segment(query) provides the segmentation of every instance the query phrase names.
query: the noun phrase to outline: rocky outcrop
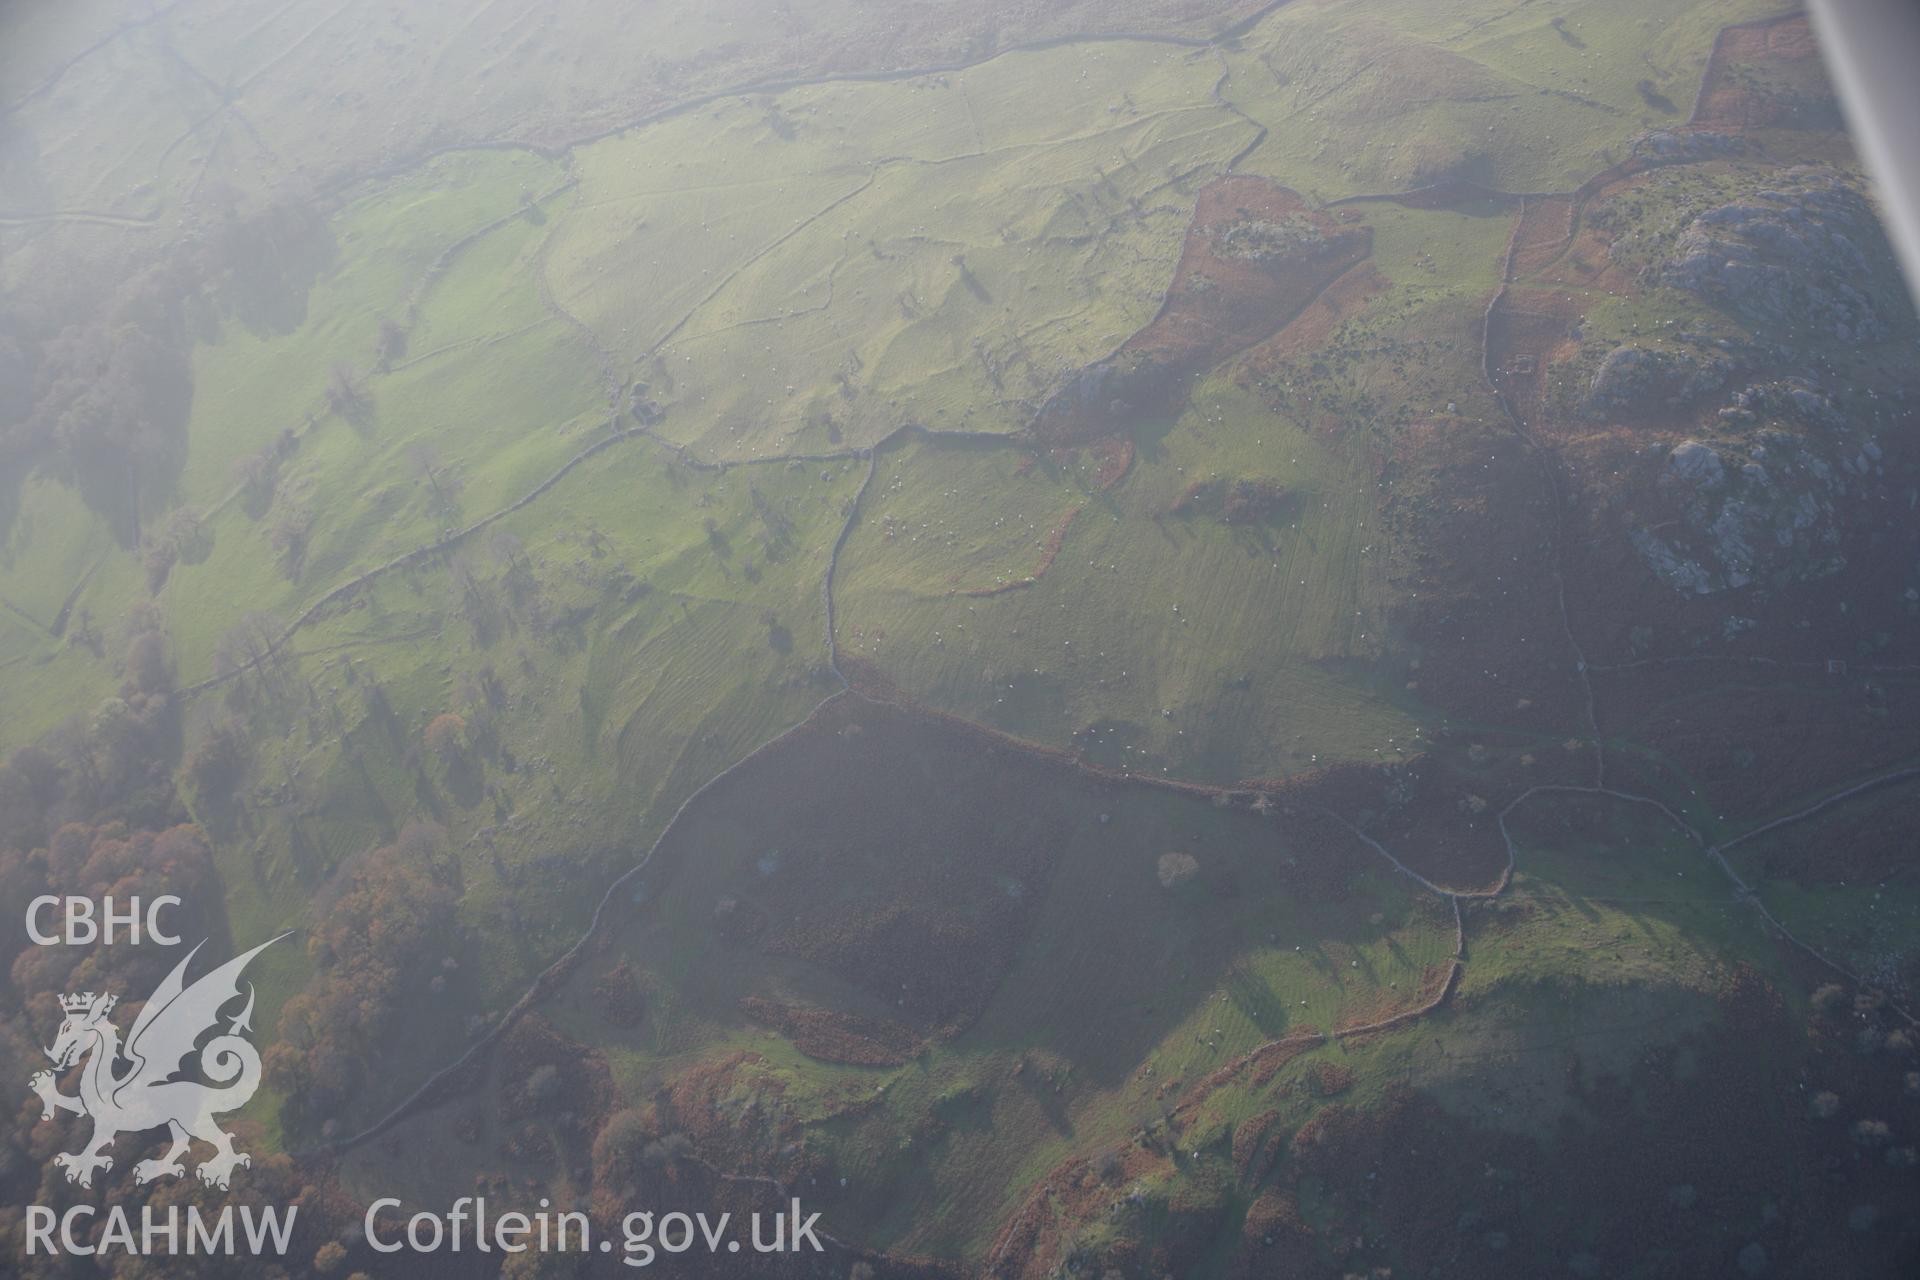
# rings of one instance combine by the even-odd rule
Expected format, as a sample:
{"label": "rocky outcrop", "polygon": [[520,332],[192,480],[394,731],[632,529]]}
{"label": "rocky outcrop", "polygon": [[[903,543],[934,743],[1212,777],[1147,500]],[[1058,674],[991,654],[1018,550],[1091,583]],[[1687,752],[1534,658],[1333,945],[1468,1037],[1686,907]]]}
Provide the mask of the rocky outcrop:
{"label": "rocky outcrop", "polygon": [[1794,377],[1768,383],[1750,385],[1731,397],[1727,406],[1718,411],[1718,420],[1733,426],[1750,425],[1769,419],[1792,421],[1825,432],[1840,431],[1844,426],[1844,418],[1825,391],[1810,379]]}
{"label": "rocky outcrop", "polygon": [[1635,136],[1628,144],[1629,155],[1635,160],[1666,164],[1691,163],[1746,153],[1753,149],[1750,140],[1739,135],[1709,130],[1674,130],[1656,129]]}
{"label": "rocky outcrop", "polygon": [[1884,237],[1870,203],[1858,189],[1826,170],[1792,170],[1774,186],[1699,214],[1682,230],[1669,257],[1655,271],[1660,282],[1683,289],[1767,329],[1804,334],[1809,327],[1820,336],[1847,342],[1880,341],[1890,332],[1874,300],[1876,263],[1885,259]]}
{"label": "rocky outcrop", "polygon": [[1668,471],[1676,479],[1697,489],[1705,490],[1718,486],[1724,479],[1725,469],[1719,454],[1711,447],[1697,440],[1687,440],[1674,447],[1669,456]]}
{"label": "rocky outcrop", "polygon": [[1735,364],[1723,356],[1701,356],[1678,350],[1629,344],[1616,347],[1604,357],[1589,386],[1585,401],[1586,412],[1597,417],[1649,414],[1687,404],[1722,391],[1734,372]]}
{"label": "rocky outcrop", "polygon": [[1678,512],[1678,518],[1630,530],[1629,540],[1656,574],[1678,592],[1702,595],[1754,586],[1777,587],[1827,576],[1845,567],[1838,507],[1854,481],[1877,473],[1882,449],[1872,438],[1853,440],[1772,426],[1742,441],[1684,440],[1668,448],[1656,483]]}

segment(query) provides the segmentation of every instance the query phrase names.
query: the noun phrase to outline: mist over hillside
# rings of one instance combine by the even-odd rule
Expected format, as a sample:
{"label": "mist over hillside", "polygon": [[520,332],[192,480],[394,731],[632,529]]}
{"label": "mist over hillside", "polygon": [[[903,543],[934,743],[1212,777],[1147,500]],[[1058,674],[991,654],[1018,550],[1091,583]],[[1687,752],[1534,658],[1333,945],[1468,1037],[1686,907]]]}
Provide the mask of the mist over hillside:
{"label": "mist over hillside", "polygon": [[[22,1082],[0,1134],[0,1243],[11,1275],[624,1276],[645,1250],[692,1275],[911,1277],[1902,1276],[1920,1267],[1920,880],[1920,327],[1805,14],[1784,0],[1380,0],[603,3],[115,0],[0,10],[0,1079]],[[118,1244],[107,1214],[296,1210],[279,1245],[165,1256]],[[589,1241],[455,1252],[446,1231],[572,1213]],[[755,1215],[786,1222],[784,1252],[739,1247]]]}

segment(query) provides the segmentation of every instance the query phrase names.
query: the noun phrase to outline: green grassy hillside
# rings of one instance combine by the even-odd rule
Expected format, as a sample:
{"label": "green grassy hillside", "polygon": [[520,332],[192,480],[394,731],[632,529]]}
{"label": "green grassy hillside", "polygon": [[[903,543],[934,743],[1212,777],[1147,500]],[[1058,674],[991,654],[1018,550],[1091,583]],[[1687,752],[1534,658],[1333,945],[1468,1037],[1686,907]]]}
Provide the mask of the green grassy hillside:
{"label": "green grassy hillside", "polygon": [[[1849,1197],[1891,1206],[1910,1153],[1911,844],[1916,593],[1908,546],[1911,314],[1885,271],[1862,296],[1879,327],[1806,340],[1675,274],[1685,237],[1762,214],[1799,229],[1870,207],[1845,140],[1808,101],[1823,92],[1797,22],[1760,27],[1687,123],[1723,30],[1784,11],[1774,0],[1331,0],[1204,16],[1115,9],[890,19],[856,59],[834,34],[877,17],[853,5],[634,14],[632,90],[604,48],[557,53],[512,4],[443,30],[419,82],[378,92],[398,23],[289,6],[248,24],[194,7],[118,32],[75,18],[108,51],[26,85],[1,125],[95,157],[86,174],[4,151],[0,240],[11,278],[30,280],[87,237],[125,236],[111,261],[177,279],[185,421],[117,508],[62,417],[0,494],[0,798],[42,828],[0,868],[7,889],[96,872],[90,844],[197,823],[221,887],[207,920],[236,943],[299,931],[260,965],[257,1022],[286,1047],[252,1128],[262,1152],[328,1150],[327,1191],[607,1205],[777,1180],[858,1250],[1013,1276],[1388,1274],[1706,1274],[1763,1239],[1772,1256],[1884,1262],[1912,1236],[1848,1226]],[[1814,475],[1837,500],[1808,508],[1832,567],[1698,588],[1645,542],[1689,523],[1744,558],[1755,495]],[[1603,371],[1717,357],[1713,378],[1608,398]],[[446,102],[451,84],[485,104],[474,131],[424,109],[370,140],[367,103]],[[360,979],[382,1039],[329,1054]],[[283,87],[277,65],[344,69],[325,100]],[[1583,1204],[1582,1171],[1635,1208],[1616,1230]],[[264,121],[321,115],[297,164]],[[126,99],[54,131],[119,66]],[[130,306],[105,333],[129,347],[150,322]],[[148,57],[199,85],[187,111]],[[120,767],[137,720],[153,767]]]}

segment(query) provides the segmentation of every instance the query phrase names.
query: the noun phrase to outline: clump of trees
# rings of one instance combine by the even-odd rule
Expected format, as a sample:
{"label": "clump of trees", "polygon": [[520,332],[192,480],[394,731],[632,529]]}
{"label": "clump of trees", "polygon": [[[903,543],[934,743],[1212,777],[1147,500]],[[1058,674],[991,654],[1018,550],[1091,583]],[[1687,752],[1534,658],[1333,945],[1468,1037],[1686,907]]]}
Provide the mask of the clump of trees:
{"label": "clump of trees", "polygon": [[341,362],[332,366],[325,389],[326,400],[331,410],[350,423],[362,427],[371,421],[373,406],[371,396],[363,382],[351,365]]}
{"label": "clump of trees", "polygon": [[425,482],[430,492],[429,509],[436,518],[447,521],[458,520],[461,511],[458,499],[463,487],[463,479],[444,462],[437,446],[427,440],[408,445],[405,453],[408,465],[418,479]]}
{"label": "clump of trees", "polygon": [[[37,745],[18,752],[0,773],[0,841],[28,847],[65,821],[119,818],[138,826],[154,827],[177,819],[169,776],[178,736],[173,671],[157,614],[145,606],[132,610],[126,632],[121,687],[90,711],[74,714]],[[95,641],[104,653],[107,637],[95,633]]]}
{"label": "clump of trees", "polygon": [[303,571],[314,525],[314,516],[310,508],[300,503],[291,503],[284,505],[268,530],[268,540],[275,553],[278,567],[283,577],[290,581],[296,581]]}
{"label": "clump of trees", "polygon": [[762,624],[766,627],[768,643],[773,650],[784,655],[793,652],[793,637],[791,631],[782,623],[774,610],[768,609],[763,611],[761,618]]}
{"label": "clump of trees", "polygon": [[278,669],[277,639],[279,630],[272,617],[255,611],[244,614],[216,640],[212,659],[213,675],[228,682],[231,699],[244,704],[247,677],[252,677],[263,683],[273,683]]}
{"label": "clump of trees", "polygon": [[1170,890],[1188,882],[1199,872],[1199,862],[1189,853],[1182,851],[1174,851],[1162,855],[1157,861],[1157,876],[1162,887]]}
{"label": "clump of trees", "polygon": [[295,198],[257,212],[225,218],[201,239],[194,266],[212,298],[217,300],[225,313],[255,332],[288,334],[305,321],[307,292],[333,260],[336,246],[323,211],[311,201]]}
{"label": "clump of trees", "polygon": [[541,1064],[530,1073],[523,1085],[523,1093],[529,1105],[536,1110],[545,1110],[562,1096],[563,1084],[558,1069],[551,1064]]}
{"label": "clump of trees", "polygon": [[220,804],[229,801],[244,775],[246,759],[245,729],[237,718],[229,716],[215,723],[187,753],[182,770],[200,801]]}
{"label": "clump of trees", "polygon": [[[243,217],[230,217],[194,241],[163,252],[111,277],[65,280],[30,297],[12,298],[0,321],[0,484],[17,482],[36,470],[73,486],[127,548],[143,546],[146,524],[171,503],[185,458],[193,385],[190,350],[228,315],[251,327],[288,331],[304,317],[306,292],[333,253],[325,218],[308,206],[292,203]],[[147,553],[149,574],[163,581],[178,539],[168,537]]]}
{"label": "clump of trees", "polygon": [[377,367],[383,371],[389,370],[395,362],[404,358],[408,348],[408,332],[400,323],[389,317],[382,319],[379,325],[375,350]]}
{"label": "clump of trees", "polygon": [[264,514],[271,501],[278,477],[278,455],[275,449],[264,447],[234,459],[231,469],[232,478],[239,489],[242,505],[248,514],[256,518]]}
{"label": "clump of trees", "polygon": [[656,1110],[651,1107],[644,1110],[621,1109],[609,1116],[596,1135],[591,1150],[592,1195],[589,1212],[603,1221],[617,1222],[627,1206],[645,1200],[675,1174],[675,1166],[695,1156],[695,1144],[686,1132],[666,1131]]}
{"label": "clump of trees", "polygon": [[100,299],[73,302],[67,320],[57,320],[44,313],[15,326],[0,359],[0,436],[0,473],[17,477],[37,466],[73,485],[126,547],[139,543],[143,514],[160,509],[169,499],[185,456],[187,418],[192,396],[188,310],[194,291],[191,273],[176,264],[163,264],[134,274]]}
{"label": "clump of trees", "polygon": [[57,1024],[54,1002],[59,993],[75,990],[150,990],[178,957],[154,947],[43,947],[30,945],[20,924],[32,899],[44,894],[145,899],[173,893],[183,901],[166,923],[188,939],[214,932],[206,913],[220,898],[210,847],[200,829],[185,822],[158,830],[134,828],[122,819],[97,822],[72,821],[61,824],[41,846],[23,850],[15,843],[0,849],[0,908],[15,925],[0,938],[0,955],[8,964],[8,978],[20,1003],[43,1025],[49,1014]]}
{"label": "clump of trees", "polygon": [[1882,1147],[1888,1144],[1892,1136],[1890,1128],[1886,1122],[1877,1119],[1863,1118],[1854,1123],[1850,1131],[1851,1139],[1859,1146],[1870,1148]]}
{"label": "clump of trees", "polygon": [[149,532],[140,550],[149,592],[159,592],[177,563],[197,564],[205,560],[211,552],[213,544],[212,530],[199,511],[188,507],[174,509],[157,530]]}
{"label": "clump of trees", "polygon": [[[207,838],[182,809],[171,786],[171,770],[179,749],[172,668],[156,614],[137,606],[125,634],[123,681],[118,695],[9,757],[0,767],[0,913],[16,923],[0,935],[0,1041],[15,1045],[43,1043],[60,1020],[59,995],[76,990],[115,991],[128,1001],[153,990],[180,957],[180,950],[147,945],[31,946],[21,925],[29,901],[43,895],[149,900],[165,894],[181,898],[165,922],[189,942],[226,936],[223,889]],[[203,1213],[217,1212],[224,1202],[301,1204],[291,1249],[310,1255],[339,1226],[327,1219],[327,1202],[296,1176],[288,1158],[255,1150],[253,1166],[230,1194],[187,1179],[135,1185],[130,1154],[116,1162],[101,1193],[135,1214],[144,1199],[161,1206],[195,1203]],[[22,1106],[0,1114],[0,1175],[10,1202],[66,1203],[71,1191],[50,1153],[78,1141],[85,1131],[78,1117],[43,1125],[38,1106]],[[50,1280],[70,1274],[58,1257],[41,1261],[28,1256],[18,1214],[0,1224],[0,1255],[13,1259],[20,1280]]]}
{"label": "clump of trees", "polygon": [[[54,885],[60,893],[85,891],[68,873],[78,870],[73,833],[114,829],[125,839],[183,827],[185,818],[170,790],[170,768],[177,741],[173,671],[157,613],[142,606],[129,615],[121,688],[89,713],[74,716],[39,743],[14,752],[0,768],[0,858],[0,896],[16,920],[23,918],[27,900]],[[8,893],[24,884],[39,884],[15,905]],[[106,891],[123,892],[108,878]],[[16,928],[7,939],[13,943],[22,931]]]}
{"label": "clump of trees", "polygon": [[466,749],[467,722],[459,715],[449,712],[435,717],[427,726],[424,732],[424,742],[428,750],[446,764],[452,766],[460,761]]}
{"label": "clump of trees", "polygon": [[357,1095],[413,1000],[425,998],[434,962],[453,946],[455,893],[430,859],[439,839],[430,829],[406,829],[395,843],[369,852],[348,875],[337,900],[321,915],[309,936],[308,953],[317,973],[306,989],[282,1007],[278,1042],[267,1053],[263,1064],[270,1084],[288,1097],[289,1121],[297,1126],[322,1123]]}
{"label": "clump of trees", "polygon": [[617,1221],[625,1204],[638,1202],[637,1193],[643,1189],[648,1171],[647,1149],[657,1138],[657,1129],[649,1116],[637,1110],[629,1108],[616,1111],[609,1117],[596,1136],[591,1149],[591,1167],[595,1216],[608,1221]]}

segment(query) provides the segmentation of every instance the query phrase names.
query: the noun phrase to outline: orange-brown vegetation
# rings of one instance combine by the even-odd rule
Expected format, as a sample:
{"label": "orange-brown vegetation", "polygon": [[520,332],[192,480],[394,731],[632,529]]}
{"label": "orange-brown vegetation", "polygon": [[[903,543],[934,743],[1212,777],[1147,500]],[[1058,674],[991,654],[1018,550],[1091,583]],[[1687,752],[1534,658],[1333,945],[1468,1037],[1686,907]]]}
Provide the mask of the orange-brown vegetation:
{"label": "orange-brown vegetation", "polygon": [[601,1017],[616,1027],[629,1030],[638,1026],[644,1020],[646,1008],[645,994],[631,965],[624,959],[596,980],[593,990],[596,1005]]}
{"label": "orange-brown vegetation", "polygon": [[989,586],[955,589],[951,594],[971,597],[986,598],[1033,586],[1042,579],[1058,555],[1070,526],[1083,507],[1075,506],[1063,514],[1042,544],[1041,556],[1033,571],[1026,577]]}
{"label": "orange-brown vegetation", "polygon": [[314,980],[281,1008],[278,1040],[268,1051],[263,1062],[270,1085],[288,1097],[296,1121],[323,1121],[355,1095],[413,1002],[432,1000],[430,968],[451,946],[455,896],[451,888],[396,847],[376,851],[351,870],[340,894],[309,933],[308,954],[317,971]]}
{"label": "orange-brown vegetation", "polygon": [[1825,90],[1820,57],[1807,15],[1800,13],[1726,28],[1716,41],[1691,122],[1698,127],[1725,129],[1835,129],[1843,127],[1836,105]]}
{"label": "orange-brown vegetation", "polygon": [[911,1060],[920,1050],[922,1042],[910,1029],[886,1019],[866,1017],[821,1007],[775,1001],[755,995],[742,998],[739,1006],[748,1017],[781,1033],[801,1052],[824,1061],[861,1066],[895,1066]]}
{"label": "orange-brown vegetation", "polygon": [[1193,377],[1269,337],[1309,306],[1327,286],[1366,257],[1371,249],[1371,230],[1312,207],[1293,192],[1262,179],[1224,176],[1201,190],[1173,280],[1156,316],[1109,357],[1087,367],[1048,401],[1032,423],[1032,436],[1051,448],[1130,433],[1136,423],[1175,411]]}
{"label": "orange-brown vegetation", "polygon": [[1266,340],[1251,347],[1239,361],[1238,381],[1249,386],[1268,376],[1279,362],[1322,349],[1341,325],[1389,287],[1387,279],[1371,265],[1364,262],[1342,273],[1319,292],[1302,310]]}

